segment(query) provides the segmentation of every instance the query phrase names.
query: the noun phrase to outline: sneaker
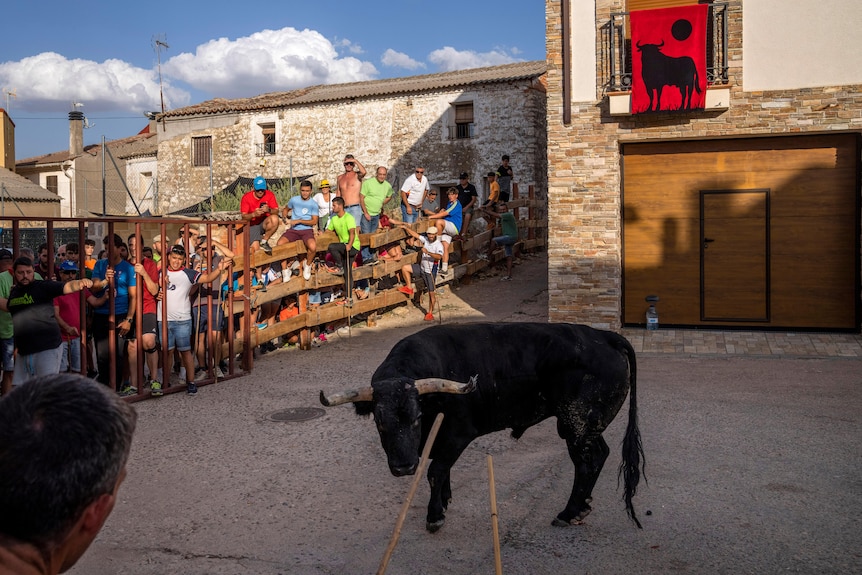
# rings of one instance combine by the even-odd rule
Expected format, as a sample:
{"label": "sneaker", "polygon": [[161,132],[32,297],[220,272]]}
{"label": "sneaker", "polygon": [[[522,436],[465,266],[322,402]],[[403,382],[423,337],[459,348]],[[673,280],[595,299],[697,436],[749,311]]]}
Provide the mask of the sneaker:
{"label": "sneaker", "polygon": [[302,274],[304,279],[306,280],[310,280],[311,276],[311,266],[307,262],[303,262],[302,267]]}
{"label": "sneaker", "polygon": [[150,382],[151,396],[162,396],[163,392],[161,382],[154,380]]}
{"label": "sneaker", "polygon": [[513,278],[512,277],[507,275],[508,276],[503,276],[500,281],[509,281]]}
{"label": "sneaker", "polygon": [[291,270],[289,268],[287,269],[282,270],[282,273],[283,281],[286,282],[290,281],[292,274]]}
{"label": "sneaker", "polygon": [[221,371],[223,374],[228,372],[229,370],[229,366],[227,360],[224,359],[219,362],[218,366]]}
{"label": "sneaker", "polygon": [[216,366],[214,370],[215,376],[217,378],[224,378],[225,376],[224,372],[222,370],[219,366]]}
{"label": "sneaker", "polygon": [[320,333],[318,336],[318,340],[321,342],[326,342],[327,340],[325,333]]}
{"label": "sneaker", "polygon": [[414,294],[414,290],[407,286],[402,286],[398,288],[399,292],[403,293],[408,296],[413,296]]}
{"label": "sneaker", "polygon": [[120,397],[126,397],[138,394],[137,393],[137,388],[126,383],[119,392]]}
{"label": "sneaker", "polygon": [[189,395],[193,395],[197,393],[197,387],[195,383],[193,382],[187,382],[187,394]]}
{"label": "sneaker", "polygon": [[205,379],[208,377],[207,372],[205,369],[201,368],[198,372],[196,369],[195,377],[195,381],[200,381]]}
{"label": "sneaker", "polygon": [[427,312],[424,318],[425,321],[433,321],[434,319],[434,318],[433,314],[429,312],[428,314]]}
{"label": "sneaker", "polygon": [[272,253],[272,248],[269,244],[267,240],[261,240],[260,242],[260,246],[263,251],[269,255],[273,254]]}
{"label": "sneaker", "polygon": [[268,324],[266,323],[261,323],[256,325],[259,330],[262,330],[268,327]]}

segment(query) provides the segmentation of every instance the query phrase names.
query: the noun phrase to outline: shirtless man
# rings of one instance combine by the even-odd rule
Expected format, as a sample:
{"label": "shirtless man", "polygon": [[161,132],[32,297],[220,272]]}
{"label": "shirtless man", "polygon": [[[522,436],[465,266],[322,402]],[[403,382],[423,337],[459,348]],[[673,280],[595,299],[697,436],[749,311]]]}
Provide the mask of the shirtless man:
{"label": "shirtless man", "polygon": [[366,174],[366,170],[362,164],[351,154],[346,154],[344,161],[345,172],[337,177],[337,196],[342,197],[345,205],[345,211],[353,216],[358,225],[363,215],[360,200],[360,193],[362,185],[362,180]]}

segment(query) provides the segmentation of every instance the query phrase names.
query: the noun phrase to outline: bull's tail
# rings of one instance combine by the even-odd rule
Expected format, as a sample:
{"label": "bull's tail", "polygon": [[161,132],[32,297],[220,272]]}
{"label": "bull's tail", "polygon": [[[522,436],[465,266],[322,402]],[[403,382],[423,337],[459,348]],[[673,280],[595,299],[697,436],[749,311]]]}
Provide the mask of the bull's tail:
{"label": "bull's tail", "polygon": [[640,434],[638,426],[637,411],[636,380],[637,371],[635,353],[629,342],[621,336],[621,351],[626,354],[629,365],[630,387],[630,402],[627,426],[622,444],[622,460],[618,472],[618,483],[621,478],[623,482],[625,507],[629,516],[639,528],[643,528],[635,513],[632,502],[642,475],[646,481],[645,468],[645,458]]}
{"label": "bull's tail", "polygon": [[697,69],[695,66],[694,75],[694,87],[697,93],[702,93],[702,89],[700,88],[699,81],[699,74]]}

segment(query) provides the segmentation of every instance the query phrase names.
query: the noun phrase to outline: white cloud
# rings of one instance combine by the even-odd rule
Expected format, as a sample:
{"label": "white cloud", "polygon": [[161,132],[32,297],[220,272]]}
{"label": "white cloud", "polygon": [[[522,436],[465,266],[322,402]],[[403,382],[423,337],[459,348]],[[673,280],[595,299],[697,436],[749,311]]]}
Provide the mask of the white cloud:
{"label": "white cloud", "polygon": [[404,53],[398,52],[390,48],[385,51],[381,58],[381,63],[386,66],[404,68],[410,70],[414,70],[418,68],[424,68],[427,66],[422,62],[416,61],[406,54]]}
{"label": "white cloud", "polygon": [[489,52],[479,53],[472,51],[460,51],[448,46],[444,48],[432,51],[428,56],[428,60],[437,66],[442,72],[481,67],[500,65],[519,61],[521,60],[501,50],[493,50]]}
{"label": "white cloud", "polygon": [[[0,85],[15,89],[17,93],[15,104],[16,109],[27,112],[38,112],[68,110],[72,101],[84,103],[86,112],[125,110],[139,112],[160,109],[160,97],[157,71],[135,67],[121,60],[111,59],[101,63],[79,59],[70,60],[57,53],[45,52],[22,60],[0,63]],[[187,105],[191,96],[185,91],[174,87],[166,80],[163,84],[166,102],[173,107]]]}
{"label": "white cloud", "polygon": [[348,39],[342,39],[340,40],[336,40],[335,45],[337,48],[346,50],[352,54],[360,54],[365,53],[361,45],[353,43]]}
{"label": "white cloud", "polygon": [[290,90],[311,85],[361,81],[375,78],[378,72],[373,65],[352,57],[340,57],[332,43],[318,32],[306,29],[301,31],[287,27],[279,30],[264,30],[236,40],[220,38],[198,46],[194,54],[186,53],[173,57],[163,65],[163,72],[192,86],[220,97],[236,97],[251,96],[266,92]]}

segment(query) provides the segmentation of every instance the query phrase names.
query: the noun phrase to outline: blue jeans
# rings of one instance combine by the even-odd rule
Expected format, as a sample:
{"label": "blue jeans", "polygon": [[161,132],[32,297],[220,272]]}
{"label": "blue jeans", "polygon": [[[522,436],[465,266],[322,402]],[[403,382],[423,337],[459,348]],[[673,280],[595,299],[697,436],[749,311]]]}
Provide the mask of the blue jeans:
{"label": "blue jeans", "polygon": [[412,214],[407,214],[406,209],[406,204],[402,203],[401,208],[402,220],[406,223],[413,223],[417,221],[421,210],[419,207],[413,206],[411,205]]}
{"label": "blue jeans", "polygon": [[81,339],[78,337],[68,341],[64,340],[61,345],[61,356],[60,373],[68,371],[78,373],[81,371]]}
{"label": "blue jeans", "polygon": [[[175,348],[180,352],[191,350],[191,344],[192,320],[185,320],[181,321],[167,321],[168,340],[167,349],[169,351]],[[162,322],[158,321],[158,332],[161,337],[162,331]]]}
{"label": "blue jeans", "polygon": [[513,254],[513,246],[516,242],[517,238],[511,236],[504,235],[493,238],[494,243],[498,245],[502,245],[504,247],[505,255],[510,258]]}
{"label": "blue jeans", "polygon": [[[366,220],[363,214],[360,218],[360,232],[364,234],[373,233],[377,231],[379,227],[379,215],[372,216],[370,220]],[[365,245],[361,250],[362,259],[363,263],[367,263],[373,258],[369,247]]]}
{"label": "blue jeans", "polygon": [[15,362],[15,368],[13,378],[13,386],[18,386],[24,383],[31,378],[43,375],[50,375],[60,373],[61,353],[61,346],[29,355],[18,355]]}

